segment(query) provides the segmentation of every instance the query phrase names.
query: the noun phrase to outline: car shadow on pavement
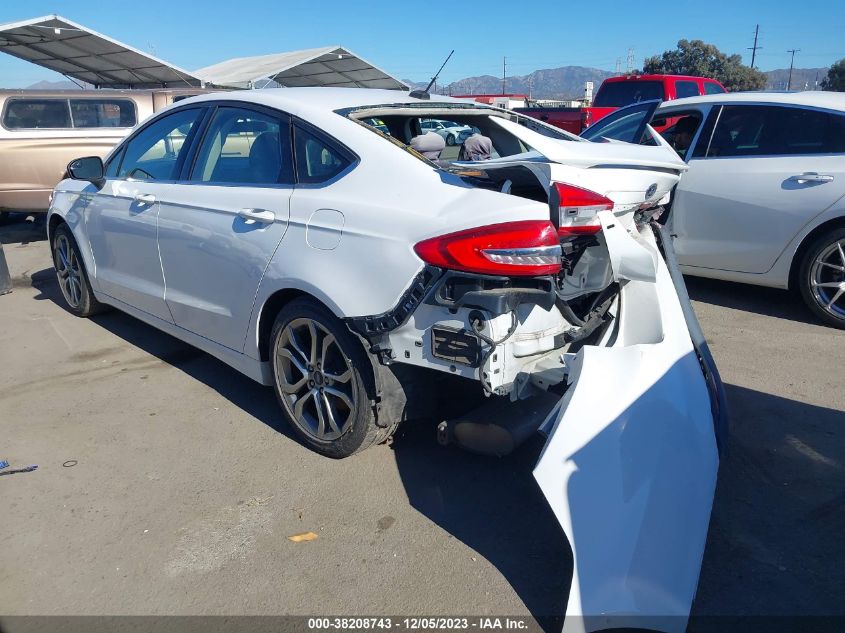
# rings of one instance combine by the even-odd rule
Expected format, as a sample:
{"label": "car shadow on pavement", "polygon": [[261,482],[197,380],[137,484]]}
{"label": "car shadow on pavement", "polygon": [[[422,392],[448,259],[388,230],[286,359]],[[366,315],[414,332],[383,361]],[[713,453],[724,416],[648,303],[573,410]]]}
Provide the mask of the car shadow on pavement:
{"label": "car shadow on pavement", "polygon": [[[401,426],[392,445],[399,473],[411,504],[415,509],[494,565],[515,591],[544,631],[559,633],[563,623],[573,566],[572,556],[567,539],[531,474],[545,441],[538,436],[507,457],[497,458],[472,454],[454,446],[443,447],[436,443],[436,423],[429,420],[408,422]],[[467,605],[467,615],[474,615],[473,605]]]}
{"label": "car shadow on pavement", "polygon": [[[247,413],[286,437],[294,438],[282,416],[272,390],[261,385],[208,354],[123,312],[112,310],[92,317],[91,321],[134,346],[170,365],[179,369],[212,389]],[[67,307],[57,282],[55,273],[52,268],[36,272],[30,276],[32,286],[40,291],[35,300],[50,300],[67,311]]]}
{"label": "car shadow on pavement", "polygon": [[38,214],[33,220],[29,220],[25,214],[14,213],[0,223],[0,243],[4,244],[20,244],[24,245],[34,242],[43,241],[47,239],[46,223],[45,225],[46,214]]}
{"label": "car shadow on pavement", "polygon": [[[726,620],[715,616],[794,616],[845,615],[842,588],[845,584],[845,541],[842,537],[845,527],[845,412],[726,384],[731,413],[731,428],[727,454],[722,457],[708,540],[689,632],[757,631],[753,618],[732,629]],[[778,622],[761,618],[759,630],[811,630],[806,626],[788,629],[770,626]]]}
{"label": "car shadow on pavement", "polygon": [[684,280],[691,300],[798,322],[819,325],[820,321],[816,320],[797,294],[786,290],[733,282],[697,277],[686,276]]}
{"label": "car shadow on pavement", "polygon": [[[409,422],[401,426],[392,446],[401,479],[413,507],[494,565],[509,583],[544,630],[558,633],[562,627],[573,564],[567,540],[531,473],[545,441],[538,437],[527,443],[513,454],[501,459],[474,455],[457,448],[440,446],[436,441],[436,419]],[[113,310],[90,318],[93,322],[134,346],[190,375],[279,433],[294,438],[280,412],[272,390],[262,386],[209,355],[120,311]],[[66,309],[53,269],[45,269],[30,275],[31,285],[40,292],[34,299],[51,301]],[[467,615],[474,615],[472,605],[467,605]]]}

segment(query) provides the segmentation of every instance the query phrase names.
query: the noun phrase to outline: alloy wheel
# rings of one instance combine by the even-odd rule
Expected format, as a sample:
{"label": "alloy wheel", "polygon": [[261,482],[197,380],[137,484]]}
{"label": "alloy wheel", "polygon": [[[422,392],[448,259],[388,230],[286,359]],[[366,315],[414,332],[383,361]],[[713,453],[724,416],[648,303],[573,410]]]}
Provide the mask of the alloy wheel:
{"label": "alloy wheel", "polygon": [[288,323],[276,339],[274,358],[276,382],[283,404],[290,417],[301,430],[317,440],[326,442],[338,439],[349,429],[356,413],[356,378],[349,360],[341,349],[334,335],[318,321],[308,318],[297,318]]}
{"label": "alloy wheel", "polygon": [[845,319],[845,239],[841,239],[832,243],[822,250],[813,262],[810,272],[810,283],[813,297],[819,306],[828,313],[838,319]]}
{"label": "alloy wheel", "polygon": [[66,235],[58,235],[55,242],[54,251],[55,266],[60,287],[65,299],[72,308],[79,308],[82,298],[81,266],[75,250],[71,245]]}

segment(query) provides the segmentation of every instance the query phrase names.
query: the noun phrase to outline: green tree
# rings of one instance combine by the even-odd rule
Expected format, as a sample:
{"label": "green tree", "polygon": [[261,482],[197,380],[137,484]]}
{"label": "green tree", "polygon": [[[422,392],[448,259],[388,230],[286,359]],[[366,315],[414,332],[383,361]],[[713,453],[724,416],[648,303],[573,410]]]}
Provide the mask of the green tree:
{"label": "green tree", "polygon": [[832,65],[828,71],[827,77],[823,80],[821,86],[823,90],[845,92],[845,57]]}
{"label": "green tree", "polygon": [[662,55],[646,58],[643,72],[658,74],[677,74],[699,76],[713,78],[719,81],[730,91],[759,90],[766,87],[767,79],[766,74],[742,64],[740,55],[726,55],[718,50],[714,45],[698,40],[690,41],[683,39],[679,41],[676,49],[665,51]]}

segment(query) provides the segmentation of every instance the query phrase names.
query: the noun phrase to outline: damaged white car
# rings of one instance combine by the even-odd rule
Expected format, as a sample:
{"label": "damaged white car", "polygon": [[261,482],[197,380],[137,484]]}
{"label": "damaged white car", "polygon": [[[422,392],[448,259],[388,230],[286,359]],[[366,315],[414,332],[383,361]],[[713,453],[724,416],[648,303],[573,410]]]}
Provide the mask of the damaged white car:
{"label": "damaged white car", "polygon": [[[303,442],[325,455],[343,458],[389,437],[402,420],[429,413],[437,375],[462,376],[470,393],[484,392],[491,399],[478,411],[440,425],[440,438],[501,455],[538,430],[549,438],[534,474],[570,541],[575,563],[567,615],[566,626],[592,630],[622,625],[620,618],[658,617],[653,628],[683,629],[695,591],[714,490],[725,414],[721,383],[692,312],[668,244],[653,219],[687,166],[646,124],[648,113],[635,123],[654,136],[655,146],[587,142],[520,115],[464,101],[391,91],[305,88],[207,95],[185,100],[149,118],[106,158],[78,158],[55,191],[47,224],[59,283],[71,311],[83,317],[111,305],[202,349],[276,391],[282,409]],[[447,119],[477,129],[492,142],[492,158],[475,164],[430,160],[408,146],[428,119]]]}

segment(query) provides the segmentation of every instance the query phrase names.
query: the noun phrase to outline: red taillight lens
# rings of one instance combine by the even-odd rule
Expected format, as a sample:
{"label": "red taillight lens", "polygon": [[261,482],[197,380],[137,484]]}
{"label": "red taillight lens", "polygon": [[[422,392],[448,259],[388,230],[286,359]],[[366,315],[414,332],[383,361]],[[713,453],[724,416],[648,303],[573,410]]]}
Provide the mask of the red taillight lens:
{"label": "red taillight lens", "polygon": [[561,267],[561,251],[554,226],[549,221],[518,221],[487,226],[453,233],[429,239],[416,244],[414,250],[423,261],[438,267],[484,274],[514,276],[533,276],[557,274]]}
{"label": "red taillight lens", "polygon": [[592,121],[592,112],[588,109],[584,109],[582,112],[582,125],[585,129],[591,125]]}
{"label": "red taillight lens", "polygon": [[566,236],[589,235],[598,233],[601,227],[597,217],[598,212],[613,209],[613,201],[595,192],[568,184],[556,182],[554,186],[555,196],[552,197],[552,201],[557,204],[559,217],[558,227],[558,234],[562,237]]}

